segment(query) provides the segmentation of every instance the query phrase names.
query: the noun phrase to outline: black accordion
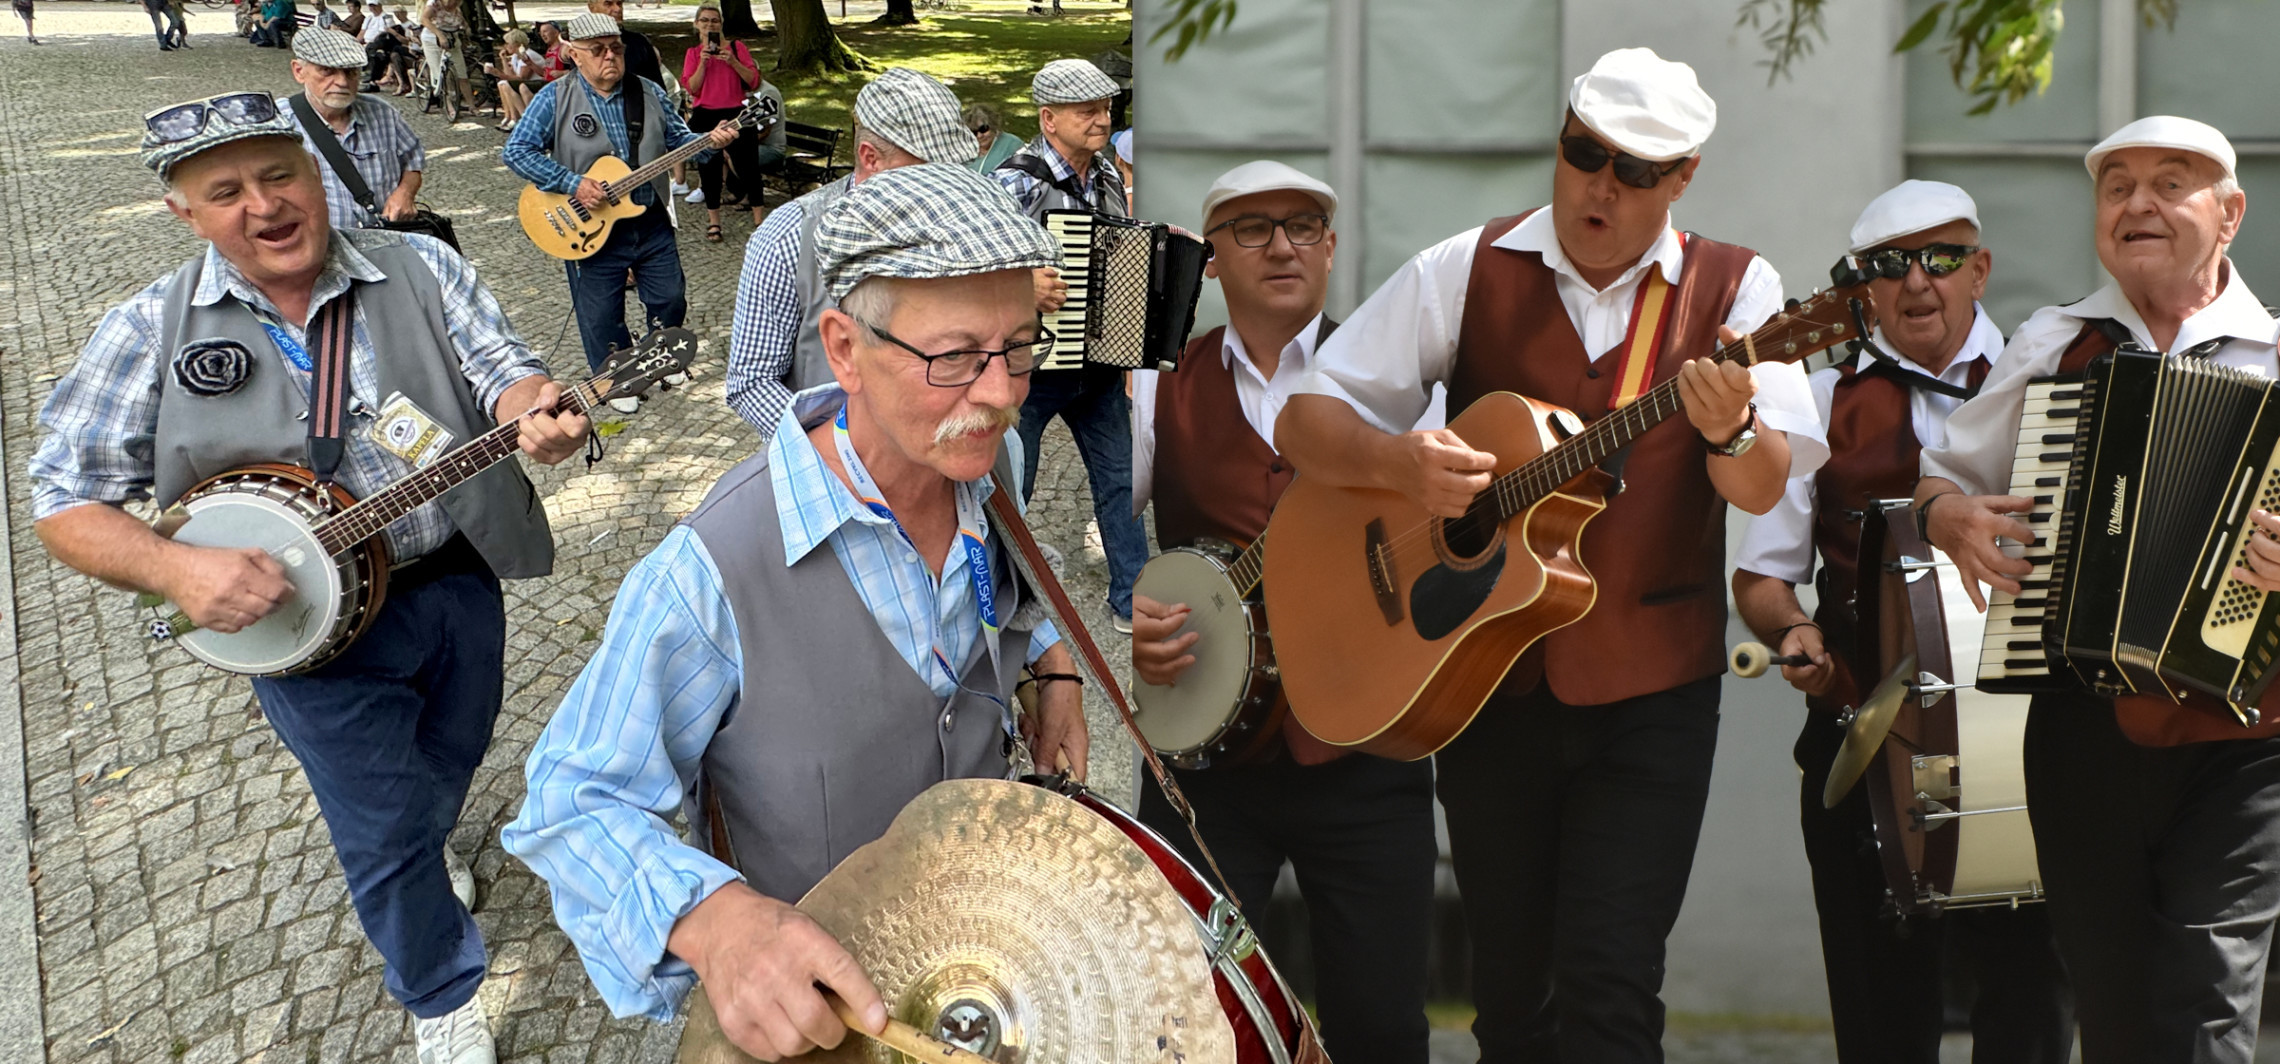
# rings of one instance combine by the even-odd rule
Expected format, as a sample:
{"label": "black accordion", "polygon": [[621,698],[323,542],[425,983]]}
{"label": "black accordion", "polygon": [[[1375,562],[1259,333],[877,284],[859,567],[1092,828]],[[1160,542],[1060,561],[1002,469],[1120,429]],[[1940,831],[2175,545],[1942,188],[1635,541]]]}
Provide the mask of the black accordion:
{"label": "black accordion", "polygon": [[1069,290],[1061,309],[1046,316],[1044,324],[1056,337],[1054,348],[1038,369],[1055,370],[1094,364],[1127,369],[1174,369],[1192,328],[1196,302],[1202,288],[1204,264],[1210,256],[1209,244],[1165,226],[1072,210],[1045,211],[1043,225],[1059,245],[1065,262],[1060,272]]}
{"label": "black accordion", "polygon": [[2039,534],[2025,552],[2036,568],[2022,580],[2021,595],[1992,595],[1979,684],[1984,690],[2028,692],[2072,687],[2107,694],[2146,694],[2182,701],[2192,691],[2224,701],[2245,724],[2257,721],[2256,702],[2273,679],[2280,656],[2280,599],[2231,578],[2233,566],[2244,566],[2253,509],[2280,510],[2280,392],[2269,379],[2198,359],[2125,349],[2092,360],[2081,378],[2038,378],[2029,384],[2009,493],[2035,500],[2026,520]]}

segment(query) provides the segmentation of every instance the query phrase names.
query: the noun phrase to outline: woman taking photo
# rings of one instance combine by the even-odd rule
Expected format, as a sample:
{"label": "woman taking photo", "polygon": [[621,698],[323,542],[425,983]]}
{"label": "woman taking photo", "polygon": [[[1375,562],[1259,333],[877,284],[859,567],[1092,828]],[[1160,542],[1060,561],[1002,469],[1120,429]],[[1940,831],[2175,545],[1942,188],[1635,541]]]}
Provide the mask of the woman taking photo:
{"label": "woman taking photo", "polygon": [[709,221],[705,238],[709,243],[722,241],[721,210],[724,193],[724,162],[734,163],[734,192],[750,210],[755,228],[763,218],[760,177],[764,168],[772,168],[783,159],[782,97],[780,91],[765,82],[744,43],[727,41],[722,33],[723,19],[719,5],[707,0],[698,7],[694,21],[698,42],[686,53],[682,81],[694,105],[688,123],[691,132],[701,134],[739,115],[747,93],[756,88],[774,103],[771,109],[764,104],[762,120],[748,136],[742,136],[700,166],[701,190]]}

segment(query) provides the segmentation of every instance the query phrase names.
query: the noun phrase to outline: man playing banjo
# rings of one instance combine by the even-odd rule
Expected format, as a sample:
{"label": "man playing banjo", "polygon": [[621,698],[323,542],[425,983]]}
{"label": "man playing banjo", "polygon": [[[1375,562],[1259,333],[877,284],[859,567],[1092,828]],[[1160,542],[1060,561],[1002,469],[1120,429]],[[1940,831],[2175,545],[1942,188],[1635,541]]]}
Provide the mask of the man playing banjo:
{"label": "man playing banjo", "polygon": [[[765,450],[731,471],[622,583],[602,642],[529,756],[527,801],[502,842],[550,884],[557,918],[612,1012],[667,1020],[699,979],[729,1040],[766,1060],[837,1045],[847,1033],[816,985],[836,991],[875,1034],[887,1011],[851,955],[793,904],[849,852],[879,836],[909,800],[942,779],[1005,776],[1019,726],[1040,768],[1084,775],[1088,742],[1071,658],[1054,629],[1020,607],[1010,556],[982,509],[1020,465],[1016,427],[1029,373],[1045,354],[1031,271],[1058,262],[1058,248],[987,178],[961,167],[931,164],[886,170],[855,186],[824,213],[819,233],[821,276],[838,303],[819,323],[835,382],[799,393]],[[1012,700],[1021,663],[1030,661],[1042,687],[1035,716],[1018,719]],[[691,815],[693,847],[661,818],[677,807]]]}
{"label": "man playing banjo", "polygon": [[[417,463],[376,432],[376,410],[414,418],[428,431],[464,441],[519,417],[522,453],[551,465],[577,452],[588,425],[577,415],[550,416],[559,392],[464,258],[428,236],[332,228],[316,163],[267,93],[242,91],[170,107],[147,115],[141,158],[166,183],[166,206],[208,245],[195,259],[108,312],[40,414],[48,431],[31,463],[37,533],[59,561],[110,584],[165,595],[199,627],[234,633],[279,607],[293,592],[278,561],[262,550],[198,548],[172,542],[120,507],[146,497],[166,508],[206,478],[256,463],[302,464],[316,449],[308,420],[317,320],[340,300],[352,300],[346,411],[338,483],[362,497],[414,472]],[[468,910],[473,878],[446,845],[501,704],[506,621],[498,579],[543,576],[552,568],[552,538],[529,481],[509,462],[393,523],[386,535],[397,563],[373,626],[338,657],[310,672],[253,679],[263,711],[302,766],[323,812],[359,918],[385,963],[385,988],[412,1012],[421,1061],[442,1064],[491,1064],[495,1051],[477,991],[486,973],[483,940]]]}

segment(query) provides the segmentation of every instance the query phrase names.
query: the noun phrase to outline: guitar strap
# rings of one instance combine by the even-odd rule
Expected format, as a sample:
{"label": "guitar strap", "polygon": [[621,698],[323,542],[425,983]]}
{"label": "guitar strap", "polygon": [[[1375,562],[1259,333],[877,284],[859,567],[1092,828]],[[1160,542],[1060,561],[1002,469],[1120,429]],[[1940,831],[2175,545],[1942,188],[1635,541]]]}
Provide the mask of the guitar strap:
{"label": "guitar strap", "polygon": [[307,450],[308,465],[320,484],[331,484],[345,453],[345,415],[350,386],[350,361],[353,344],[353,311],[355,282],[318,312],[309,333],[313,363],[309,403]]}
{"label": "guitar strap", "polygon": [[1640,397],[1650,385],[1662,351],[1664,336],[1663,319],[1670,304],[1672,287],[1658,263],[1649,267],[1647,279],[1634,303],[1623,356],[1608,404],[1609,412],[1620,409]]}
{"label": "guitar strap", "polygon": [[628,141],[627,164],[637,169],[643,164],[639,157],[639,151],[645,129],[646,113],[646,89],[640,78],[630,76],[622,83],[621,100]]}
{"label": "guitar strap", "polygon": [[337,137],[308,102],[305,92],[292,95],[288,101],[298,120],[304,134],[318,149],[335,175],[356,203],[374,219],[380,218],[381,213],[372,191],[344,150]]}

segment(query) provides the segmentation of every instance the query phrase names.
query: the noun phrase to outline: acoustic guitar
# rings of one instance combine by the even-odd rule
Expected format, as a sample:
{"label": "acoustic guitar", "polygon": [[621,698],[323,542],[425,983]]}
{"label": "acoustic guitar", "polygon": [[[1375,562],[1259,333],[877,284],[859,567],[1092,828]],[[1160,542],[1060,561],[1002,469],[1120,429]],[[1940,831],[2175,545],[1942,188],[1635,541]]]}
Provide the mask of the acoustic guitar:
{"label": "acoustic guitar", "polygon": [[[1583,617],[1595,600],[1595,585],[1580,556],[1583,527],[1606,506],[1603,461],[1684,408],[1673,377],[1622,408],[1586,425],[1570,410],[1510,393],[1484,395],[1447,426],[1470,446],[1497,456],[1493,482],[1458,519],[1436,517],[1398,491],[1336,487],[1300,476],[1286,489],[1270,521],[1264,583],[1279,671],[1291,712],[1308,731],[1326,742],[1400,760],[1427,757],[1463,731],[1518,658],[1540,638]],[[1875,311],[1865,284],[1828,290],[1779,314],[1749,336],[1716,352],[1714,360],[1748,365],[1795,361],[1860,334]]]}
{"label": "acoustic guitar", "polygon": [[[649,208],[630,201],[632,192],[711,146],[707,136],[702,135],[635,170],[616,156],[602,156],[581,175],[602,185],[606,201],[592,208],[578,202],[572,194],[544,192],[534,184],[525,185],[518,203],[518,217],[527,235],[543,252],[563,260],[581,260],[596,254],[607,241],[616,221],[639,216]],[[781,107],[774,98],[755,91],[745,97],[744,105],[732,121],[740,129],[763,128],[781,119]]]}

